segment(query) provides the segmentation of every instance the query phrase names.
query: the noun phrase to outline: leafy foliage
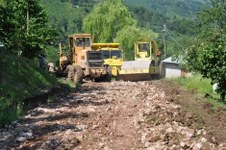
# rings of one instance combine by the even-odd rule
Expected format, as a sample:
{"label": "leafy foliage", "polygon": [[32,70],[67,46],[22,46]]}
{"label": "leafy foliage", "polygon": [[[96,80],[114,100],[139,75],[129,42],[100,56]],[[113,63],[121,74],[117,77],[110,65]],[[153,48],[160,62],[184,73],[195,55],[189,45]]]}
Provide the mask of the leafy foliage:
{"label": "leafy foliage", "polygon": [[124,5],[122,0],[105,0],[97,5],[94,10],[90,14],[86,16],[83,22],[83,30],[88,33],[90,33],[95,36],[95,41],[102,42],[112,42],[115,37],[116,37],[116,33],[122,29],[124,27],[134,25],[136,24],[136,22],[131,16],[126,6]]}
{"label": "leafy foliage", "polygon": [[67,43],[67,39],[68,35],[75,33],[81,33],[82,31],[82,23],[83,19],[93,8],[97,2],[98,1],[90,0],[42,0],[41,3],[43,6],[49,18],[49,24],[55,26],[60,35],[61,42],[63,43]]}
{"label": "leafy foliage", "polygon": [[152,30],[144,28],[140,28],[135,26],[131,26],[129,27],[125,27],[117,33],[116,38],[114,40],[115,42],[119,42],[121,44],[124,51],[124,58],[127,60],[133,60],[134,58],[134,43],[138,41],[148,41],[155,40],[158,36],[158,34],[154,33]]}
{"label": "leafy foliage", "polygon": [[[202,44],[197,45],[193,47],[189,52],[188,50],[188,59],[187,57],[188,62],[192,69],[199,71],[203,76],[204,77],[212,79],[212,83],[218,83],[218,91],[221,95],[222,100],[226,99],[225,98],[226,90],[226,42],[225,44],[226,38],[226,29],[225,25],[226,17],[225,11],[226,9],[226,5],[225,0],[212,0],[211,3],[211,8],[203,10],[199,15],[200,21],[201,31],[206,31],[204,32],[200,32],[202,33],[200,37],[201,41],[203,40]],[[205,23],[210,22],[207,24]]]}
{"label": "leafy foliage", "polygon": [[58,54],[59,50],[58,49],[58,44],[60,41],[63,45],[67,45],[68,41],[68,35],[75,33],[82,33],[82,23],[83,19],[93,8],[98,1],[99,0],[40,0],[40,3],[43,7],[48,16],[48,25],[53,26],[56,30],[58,34],[58,38],[56,39],[57,38],[52,39],[51,44],[51,46],[47,46],[45,50],[46,50],[47,61],[55,62],[56,65],[58,65],[58,63],[56,63],[58,60],[59,55]]}
{"label": "leafy foliage", "polygon": [[0,1],[0,42],[4,43],[5,46],[14,44],[13,43],[12,37],[13,39],[15,32],[16,34],[16,23],[15,14],[12,12],[16,9],[13,6],[15,3],[8,1],[2,1],[4,0]]}
{"label": "leafy foliage", "polygon": [[199,12],[198,15],[198,19],[201,27],[200,30],[201,34],[200,34],[202,38],[207,40],[209,41],[213,41],[213,42],[226,33],[226,1],[224,0],[211,0],[211,7],[209,8],[204,9],[204,10]]}
{"label": "leafy foliage", "polygon": [[12,53],[16,53],[21,51],[23,56],[30,58],[35,57],[44,52],[45,47],[51,42],[54,36],[56,36],[56,32],[48,26],[48,22],[47,17],[43,9],[39,4],[39,1],[23,0],[3,0],[0,5],[2,12],[0,16],[1,23],[0,28],[0,40],[5,43],[7,49]]}
{"label": "leafy foliage", "polygon": [[147,9],[148,8],[141,6],[137,7],[133,6],[135,7],[129,7],[129,9],[132,13],[132,14],[138,21],[138,25],[142,27],[149,28],[153,29],[153,31],[159,33],[158,46],[159,44],[160,49],[163,49],[163,45],[162,38],[164,33],[162,31],[163,25],[166,24],[167,28],[166,36],[167,46],[167,56],[177,55],[184,55],[184,52],[186,48],[190,47],[194,42],[195,37],[197,34],[197,24],[195,20],[182,18],[175,17],[171,18],[159,13],[158,11]]}
{"label": "leafy foliage", "polygon": [[116,0],[112,1],[110,0],[106,0],[99,4],[84,20],[83,29],[87,32],[93,34],[94,36],[95,41],[100,42],[113,42],[113,40],[120,43],[124,51],[124,58],[128,60],[134,59],[134,43],[137,41],[150,41],[155,39],[158,35],[148,28],[141,28],[137,26],[137,21],[131,17],[130,13],[127,8],[124,4],[122,0]]}

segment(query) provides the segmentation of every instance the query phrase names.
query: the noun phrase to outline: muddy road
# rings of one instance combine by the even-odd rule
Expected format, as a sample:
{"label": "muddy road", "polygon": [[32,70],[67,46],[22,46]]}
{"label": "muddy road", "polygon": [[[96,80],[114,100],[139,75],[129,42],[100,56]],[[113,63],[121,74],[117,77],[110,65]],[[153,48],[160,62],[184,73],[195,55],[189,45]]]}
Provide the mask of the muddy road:
{"label": "muddy road", "polygon": [[190,149],[196,150],[201,149],[205,150],[212,149],[226,150],[226,119],[223,109],[218,109],[213,111],[210,104],[204,102],[192,92],[187,91],[182,89],[177,85],[167,81],[135,82],[121,82],[101,83],[86,82],[78,90],[67,93],[57,93],[57,95],[51,98],[51,103],[42,105],[32,110],[23,118],[13,123],[5,129],[0,129],[0,149],[35,149],[52,150],[56,149],[61,150],[65,149],[88,150],[141,150]]}

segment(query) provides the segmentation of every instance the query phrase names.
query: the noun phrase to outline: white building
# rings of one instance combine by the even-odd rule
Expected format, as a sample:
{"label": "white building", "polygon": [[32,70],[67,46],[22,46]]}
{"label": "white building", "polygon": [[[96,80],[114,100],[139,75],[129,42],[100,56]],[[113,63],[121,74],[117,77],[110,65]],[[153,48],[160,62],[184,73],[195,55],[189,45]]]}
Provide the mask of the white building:
{"label": "white building", "polygon": [[181,63],[180,59],[173,59],[173,57],[170,57],[166,59],[161,61],[161,76],[164,78],[170,78],[184,76],[188,76],[191,74],[189,74],[184,70],[181,68],[180,61]]}

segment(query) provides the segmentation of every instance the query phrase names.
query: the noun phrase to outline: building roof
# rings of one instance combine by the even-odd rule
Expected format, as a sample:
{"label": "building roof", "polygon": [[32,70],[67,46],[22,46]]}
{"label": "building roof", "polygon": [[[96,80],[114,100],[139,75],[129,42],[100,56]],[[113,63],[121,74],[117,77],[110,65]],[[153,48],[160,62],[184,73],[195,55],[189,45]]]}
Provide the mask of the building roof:
{"label": "building roof", "polygon": [[166,63],[179,64],[181,63],[181,59],[183,59],[181,57],[177,58],[173,56],[167,58],[163,60],[162,59],[162,63]]}

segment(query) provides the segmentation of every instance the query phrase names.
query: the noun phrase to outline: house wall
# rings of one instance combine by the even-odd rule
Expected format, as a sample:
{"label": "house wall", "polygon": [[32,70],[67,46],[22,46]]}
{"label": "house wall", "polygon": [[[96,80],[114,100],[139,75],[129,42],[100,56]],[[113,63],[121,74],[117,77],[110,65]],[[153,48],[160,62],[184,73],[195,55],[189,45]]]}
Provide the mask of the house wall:
{"label": "house wall", "polygon": [[164,63],[163,67],[165,68],[163,68],[164,74],[165,79],[166,78],[179,77],[181,76],[181,69],[179,65],[179,64],[168,63]]}

